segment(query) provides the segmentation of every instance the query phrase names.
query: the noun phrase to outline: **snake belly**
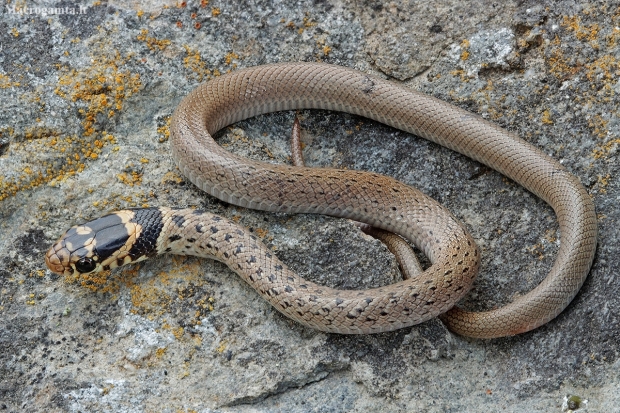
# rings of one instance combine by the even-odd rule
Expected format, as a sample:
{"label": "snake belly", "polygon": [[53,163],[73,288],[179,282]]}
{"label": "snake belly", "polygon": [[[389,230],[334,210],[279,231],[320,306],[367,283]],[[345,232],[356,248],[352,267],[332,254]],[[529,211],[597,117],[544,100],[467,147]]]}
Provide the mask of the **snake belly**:
{"label": "snake belly", "polygon": [[[418,191],[388,177],[366,172],[307,168],[268,164],[241,158],[224,150],[211,138],[215,132],[237,121],[268,112],[301,109],[321,109],[341,111],[363,116],[425,138],[466,155],[504,174],[547,202],[557,214],[561,235],[561,243],[557,257],[548,275],[536,288],[503,307],[485,312],[471,312],[455,307],[440,318],[454,333],[481,338],[503,337],[532,330],[557,316],[576,295],[588,274],[596,249],[597,225],[593,202],[579,180],[556,161],[525,141],[476,115],[429,96],[352,69],[320,63],[285,63],[260,66],[236,71],[203,84],[182,100],[173,115],[171,125],[171,145],[173,158],[182,173],[201,189],[226,202],[254,209],[295,213],[318,213],[353,219],[403,236],[422,248],[433,264],[420,277],[368,292],[366,304],[356,299],[360,292],[340,292],[340,298],[326,300],[333,308],[328,313],[343,311],[348,315],[352,308],[382,308],[367,319],[357,317],[361,324],[350,331],[345,325],[319,325],[320,321],[299,320],[325,331],[365,333],[390,330],[423,321],[444,311],[448,302],[456,302],[462,296],[467,280],[474,279],[471,270],[478,267],[478,259],[468,262],[457,284],[452,277],[463,269],[462,260],[473,255],[472,249],[467,257],[454,253],[468,247],[471,238],[455,227],[452,217]],[[458,244],[435,248],[444,236]],[[407,316],[396,314],[406,307]],[[447,226],[437,215],[449,220]],[[381,299],[370,294],[384,294]],[[344,316],[345,324],[352,320]],[[408,289],[414,285],[416,293]]]}

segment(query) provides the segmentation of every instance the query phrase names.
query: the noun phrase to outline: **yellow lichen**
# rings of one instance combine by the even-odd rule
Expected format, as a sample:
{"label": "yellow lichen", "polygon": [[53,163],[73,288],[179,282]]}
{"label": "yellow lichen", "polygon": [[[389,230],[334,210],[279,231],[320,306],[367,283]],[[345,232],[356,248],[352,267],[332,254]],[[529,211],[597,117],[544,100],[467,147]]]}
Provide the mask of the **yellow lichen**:
{"label": "yellow lichen", "polygon": [[119,174],[117,174],[117,179],[118,177],[119,181],[129,186],[140,185],[142,182],[142,174],[134,171],[133,171],[129,173],[124,172]]}
{"label": "yellow lichen", "polygon": [[551,119],[551,115],[549,110],[544,110],[541,119],[542,123],[547,124],[553,124],[553,120]]}
{"label": "yellow lichen", "polygon": [[608,132],[607,126],[610,120],[605,119],[600,115],[595,115],[588,119],[588,125],[592,130],[595,135],[600,138],[603,138],[607,136],[607,130]]}
{"label": "yellow lichen", "polygon": [[183,63],[185,67],[193,72],[196,80],[203,82],[202,81],[211,77],[212,72],[206,66],[206,64],[201,57],[199,51],[192,49],[189,46],[185,45],[183,46],[187,55],[183,60]]}
{"label": "yellow lichen", "polygon": [[172,330],[172,332],[176,339],[179,340],[181,339],[184,333],[184,328],[180,326]]}
{"label": "yellow lichen", "polygon": [[87,108],[78,109],[84,117],[84,136],[91,136],[95,131],[94,125],[98,114],[103,113],[109,114],[110,108],[118,111],[123,110],[123,101],[141,89],[140,74],[132,74],[119,68],[131,57],[121,57],[119,52],[116,52],[114,57],[100,56],[96,58],[95,63],[92,67],[83,72],[79,72],[73,69],[68,71],[59,78],[59,86],[55,91],[57,95],[75,102],[81,101],[87,103]]}
{"label": "yellow lichen", "polygon": [[611,174],[607,174],[605,176],[601,175],[598,175],[597,179],[597,183],[599,192],[603,194],[607,193],[606,187],[608,186]]}
{"label": "yellow lichen", "polygon": [[157,50],[161,51],[167,48],[171,43],[171,41],[167,39],[158,39],[154,37],[148,36],[149,31],[146,29],[142,29],[140,34],[137,36],[137,40],[145,42],[148,48],[153,51]]}
{"label": "yellow lichen", "polygon": [[[225,55],[225,64],[230,66],[233,60],[234,59],[238,59],[239,57],[236,53],[232,52],[230,52]],[[236,64],[234,64],[233,67],[236,67]]]}
{"label": "yellow lichen", "polygon": [[563,16],[562,26],[563,26],[574,32],[577,39],[581,40],[585,40],[591,42],[595,41],[599,32],[600,28],[598,24],[593,24],[589,26],[585,26],[581,24],[581,20],[579,16]]}
{"label": "yellow lichen", "polygon": [[611,140],[600,146],[594,149],[592,155],[595,159],[599,159],[603,158],[609,153],[616,147],[620,146],[620,139],[611,139]]}
{"label": "yellow lichen", "polygon": [[4,89],[12,87],[17,87],[21,86],[20,82],[13,82],[7,75],[1,74],[0,75],[0,88]]}
{"label": "yellow lichen", "polygon": [[257,228],[256,227],[255,232],[260,238],[264,238],[268,234],[268,230],[261,228]]}

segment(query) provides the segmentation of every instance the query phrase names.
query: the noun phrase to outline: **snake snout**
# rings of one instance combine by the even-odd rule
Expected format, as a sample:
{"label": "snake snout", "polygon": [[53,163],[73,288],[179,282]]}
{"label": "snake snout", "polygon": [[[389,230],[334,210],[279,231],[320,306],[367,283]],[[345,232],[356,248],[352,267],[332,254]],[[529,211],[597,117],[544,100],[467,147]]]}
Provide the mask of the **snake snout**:
{"label": "snake snout", "polygon": [[76,271],[79,273],[87,273],[92,272],[97,268],[91,264],[99,259],[94,251],[94,238],[92,235],[85,237],[84,227],[74,227],[65,233],[48,251],[45,256],[45,262],[48,268],[53,272],[60,275],[73,275]]}
{"label": "snake snout", "polygon": [[45,255],[45,262],[47,267],[53,272],[57,274],[61,275],[65,274],[69,269],[72,274],[72,268],[68,265],[69,263],[68,259],[69,257],[68,251],[64,247],[60,246],[60,242],[55,243]]}

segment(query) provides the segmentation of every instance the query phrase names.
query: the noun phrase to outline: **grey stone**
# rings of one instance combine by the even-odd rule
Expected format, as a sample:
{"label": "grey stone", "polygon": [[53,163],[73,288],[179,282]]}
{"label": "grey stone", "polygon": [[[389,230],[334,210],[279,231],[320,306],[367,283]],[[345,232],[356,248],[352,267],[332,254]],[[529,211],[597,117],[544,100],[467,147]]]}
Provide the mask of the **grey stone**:
{"label": "grey stone", "polygon": [[[565,411],[610,412],[620,404],[618,250],[619,190],[618,10],[616,2],[385,2],[323,0],[210,2],[205,8],[198,3],[89,3],[84,14],[12,14],[12,3],[0,10],[0,369],[0,411],[325,412],[392,411],[396,412]],[[322,61],[349,66],[405,84],[476,113],[512,131],[560,161],[582,181],[595,201],[599,218],[599,246],[591,273],[577,298],[553,321],[530,333],[498,340],[472,340],[450,334],[438,320],[398,331],[369,336],[345,336],[319,333],[286,319],[221,263],[182,257],[160,257],[102,278],[71,283],[45,270],[43,256],[52,242],[71,226],[115,209],[137,206],[195,206],[233,218],[254,231],[285,262],[307,279],[341,288],[370,288],[398,280],[397,264],[382,244],[361,234],[350,222],[323,216],[268,214],[231,206],[202,193],[180,177],[170,158],[164,125],[179,101],[201,81],[237,68],[282,61]],[[481,164],[429,142],[360,117],[324,111],[300,111],[306,160],[312,166],[364,169],[391,175],[426,192],[446,206],[468,227],[483,251],[482,272],[462,305],[475,310],[493,309],[534,288],[549,272],[562,239],[552,210],[535,196]],[[293,113],[277,113],[248,119],[222,131],[219,142],[234,153],[268,162],[289,162],[288,139]],[[28,2],[28,7],[77,8],[78,3]]]}

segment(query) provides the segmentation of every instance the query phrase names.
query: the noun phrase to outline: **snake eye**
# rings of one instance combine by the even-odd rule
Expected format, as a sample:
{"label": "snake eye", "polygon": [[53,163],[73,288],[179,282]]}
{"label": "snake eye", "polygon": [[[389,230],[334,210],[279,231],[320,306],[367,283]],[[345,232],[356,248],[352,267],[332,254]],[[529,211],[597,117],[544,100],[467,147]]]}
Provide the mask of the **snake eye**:
{"label": "snake eye", "polygon": [[79,272],[84,274],[92,272],[96,267],[96,263],[92,258],[88,257],[83,257],[85,258],[82,258],[76,262],[75,267]]}

